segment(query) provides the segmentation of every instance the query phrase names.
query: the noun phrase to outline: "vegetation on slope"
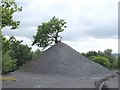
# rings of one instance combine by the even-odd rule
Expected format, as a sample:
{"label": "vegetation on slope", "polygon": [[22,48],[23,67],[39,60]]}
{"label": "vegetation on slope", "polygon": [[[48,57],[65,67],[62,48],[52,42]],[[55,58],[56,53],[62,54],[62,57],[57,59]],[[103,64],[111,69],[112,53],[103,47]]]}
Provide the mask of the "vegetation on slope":
{"label": "vegetation on slope", "polygon": [[86,53],[82,53],[82,55],[88,58],[93,61],[102,65],[105,67],[106,67],[110,69],[116,69],[120,68],[119,65],[120,61],[120,57],[119,59],[120,56],[115,56],[112,54],[112,49],[108,49],[104,50],[104,52],[98,51],[99,52],[94,51],[90,51]]}

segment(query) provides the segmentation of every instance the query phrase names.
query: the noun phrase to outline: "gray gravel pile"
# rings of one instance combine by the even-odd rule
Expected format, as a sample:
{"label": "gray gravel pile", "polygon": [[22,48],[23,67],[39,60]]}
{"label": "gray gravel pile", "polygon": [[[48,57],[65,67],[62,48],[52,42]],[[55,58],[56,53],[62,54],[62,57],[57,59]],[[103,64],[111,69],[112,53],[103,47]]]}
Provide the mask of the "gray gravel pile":
{"label": "gray gravel pile", "polygon": [[44,52],[42,54],[38,59],[34,60],[32,60],[19,69],[18,71],[34,73],[42,75],[55,75],[70,76],[75,77],[73,76],[86,77],[100,76],[110,73],[110,70],[107,69],[101,65],[98,64],[89,60],[83,56],[81,55],[76,51],[67,45],[61,42],[58,43],[50,48]]}

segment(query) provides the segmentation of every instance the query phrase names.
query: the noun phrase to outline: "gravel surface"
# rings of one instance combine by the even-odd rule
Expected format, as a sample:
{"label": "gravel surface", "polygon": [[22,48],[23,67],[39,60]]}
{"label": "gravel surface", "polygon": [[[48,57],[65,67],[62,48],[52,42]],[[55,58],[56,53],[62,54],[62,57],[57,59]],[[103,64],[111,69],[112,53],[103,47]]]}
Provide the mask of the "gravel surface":
{"label": "gravel surface", "polygon": [[98,64],[89,60],[83,56],[81,55],[76,51],[67,45],[61,42],[58,43],[50,48],[44,52],[42,54],[38,59],[34,60],[31,61],[22,67],[19,71],[23,71],[28,72],[38,73],[42,75],[56,75],[71,76],[75,77],[76,76],[80,76],[80,77],[84,76],[88,77],[102,75],[108,73],[110,73],[110,71],[101,65]]}
{"label": "gravel surface", "polygon": [[4,81],[2,85],[4,89],[5,88],[87,88],[85,87],[90,88],[94,88],[94,84],[93,86],[95,79],[93,78],[94,79],[85,78],[81,77],[83,78],[78,77],[76,78],[77,77],[72,78],[74,77],[59,76],[52,76],[48,75],[50,76],[42,75],[32,74],[28,73],[30,74],[26,73],[14,73],[10,75],[9,74],[9,78],[10,76],[12,77],[16,77],[17,79],[17,81]]}
{"label": "gravel surface", "polygon": [[[98,64],[89,60],[86,58],[82,56],[76,51],[67,45],[61,42],[58,43],[50,48],[44,52],[42,54],[38,59],[34,60],[33,60],[29,62],[18,70],[5,76],[6,77],[14,77],[18,80],[16,81],[4,81],[2,84],[3,88],[95,88],[94,82],[97,80],[113,73],[113,72]],[[110,84],[112,88],[117,87],[116,84],[118,85],[117,79],[114,80],[110,82],[112,83]]]}
{"label": "gravel surface", "polygon": [[[96,88],[94,84],[95,82],[96,81],[100,79],[101,78],[103,77],[70,77],[58,75],[42,75],[27,73],[17,72],[13,72],[15,73],[12,73],[8,75],[4,76],[7,77],[14,77],[18,80],[16,81],[3,81],[2,83],[2,87],[5,88]],[[117,76],[116,78],[109,80],[107,84],[109,86],[107,87],[114,88],[118,88],[118,77]]]}

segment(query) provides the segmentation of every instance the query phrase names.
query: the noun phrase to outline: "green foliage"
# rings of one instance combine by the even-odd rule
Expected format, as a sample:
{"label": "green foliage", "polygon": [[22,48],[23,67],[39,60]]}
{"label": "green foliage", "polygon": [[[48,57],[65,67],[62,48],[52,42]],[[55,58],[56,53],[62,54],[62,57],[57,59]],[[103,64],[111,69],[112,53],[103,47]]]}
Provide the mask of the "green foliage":
{"label": "green foliage", "polygon": [[116,58],[114,58],[116,57],[112,55],[112,49],[107,49],[105,50],[104,51],[105,57],[108,58],[110,63],[113,63]]}
{"label": "green foliage", "polygon": [[21,44],[23,42],[21,41],[16,40],[13,36],[11,37],[10,37],[9,41],[8,39],[9,43],[8,49],[10,49],[11,50],[10,55],[12,59],[17,59],[17,66],[18,68],[24,64],[28,61],[32,59],[31,48],[30,49],[27,45]]}
{"label": "green foliage", "polygon": [[113,65],[111,65],[112,67],[118,69],[116,68],[120,69],[120,55],[119,53],[117,57],[116,55],[116,59],[113,63]]}
{"label": "green foliage", "polygon": [[[31,48],[30,48],[26,45],[22,44],[22,41],[20,41],[16,40],[13,36],[11,37],[9,38],[11,39],[5,39],[7,38],[3,37],[3,43],[2,41],[3,45],[3,48],[2,46],[3,53],[2,51],[3,55],[3,60],[2,58],[3,65],[2,69],[3,73],[5,72],[6,73],[10,71],[13,71],[17,69],[21,66],[27,62],[32,59],[32,57]],[[14,67],[15,64],[17,66],[14,68],[10,68],[10,70],[8,70],[8,67]],[[9,65],[6,64],[11,64],[11,66]],[[9,54],[8,52],[9,50]]]}
{"label": "green foliage", "polygon": [[93,61],[102,65],[108,68],[113,69],[119,68],[118,64],[120,60],[118,60],[118,58],[114,56],[113,57],[112,50],[113,49],[108,49],[104,50],[104,52],[98,51],[99,52],[94,51],[90,51],[86,53],[82,53],[82,55],[90,59],[90,60],[94,60]]}
{"label": "green foliage", "polygon": [[32,59],[31,48],[30,48],[26,45],[20,45],[18,48],[13,50],[11,56],[12,57],[16,58],[17,60],[17,64],[18,68],[27,62]]}
{"label": "green foliage", "polygon": [[2,33],[0,29],[0,74],[2,71]]}
{"label": "green foliage", "polygon": [[118,65],[117,63],[119,70],[120,68],[120,54],[118,54],[118,60],[117,58],[118,61]]}
{"label": "green foliage", "polygon": [[102,56],[92,56],[90,57],[89,58],[89,59],[104,66],[108,68],[109,68],[110,64],[108,59]]}
{"label": "green foliage", "polygon": [[97,52],[95,51],[89,51],[89,52],[85,54],[83,53],[86,57],[97,56]]}
{"label": "green foliage", "polygon": [[40,50],[41,49],[37,49],[35,52],[35,55],[38,56],[42,53]]}
{"label": "green foliage", "polygon": [[3,54],[9,50],[10,49],[9,45],[10,46],[9,40],[8,40],[4,37],[2,37],[2,52]]}
{"label": "green foliage", "polygon": [[34,52],[32,52],[32,59],[36,59],[37,58],[41,55],[42,51],[39,49],[38,49]]}
{"label": "green foliage", "polygon": [[43,49],[50,45],[54,42],[56,43],[60,40],[57,39],[60,37],[59,33],[65,30],[63,29],[67,27],[66,26],[65,24],[68,22],[66,22],[62,19],[59,19],[54,16],[50,21],[42,23],[43,24],[38,26],[38,27],[36,36],[33,36],[34,40],[32,45],[36,44],[38,47],[42,47]]}
{"label": "green foliage", "polygon": [[120,62],[120,60],[114,60],[111,64],[111,69],[116,69],[120,68],[119,64]]}
{"label": "green foliage", "polygon": [[12,26],[11,29],[15,29],[18,28],[18,27],[20,23],[21,22],[17,21],[13,20],[13,14],[18,11],[22,11],[22,7],[18,7],[15,1],[11,0],[13,1],[6,1],[2,0],[0,6],[0,23],[1,29],[7,26]]}
{"label": "green foliage", "polygon": [[11,29],[15,29],[18,28],[18,27],[20,23],[19,21],[15,21],[13,18],[13,15],[15,12],[22,11],[22,7],[18,7],[15,1],[13,0],[9,1],[11,0],[8,1],[6,0],[2,0],[0,3],[0,72],[1,70],[3,74],[6,73],[7,73],[14,70],[16,67],[17,60],[16,58],[12,58],[11,56],[11,52],[12,50],[10,46],[11,45],[10,41],[5,38],[2,34],[2,29],[6,27],[7,26],[11,27]]}
{"label": "green foliage", "polygon": [[10,51],[8,51],[3,54],[2,63],[2,74],[5,74],[12,71],[16,68],[16,59],[12,59],[10,56]]}

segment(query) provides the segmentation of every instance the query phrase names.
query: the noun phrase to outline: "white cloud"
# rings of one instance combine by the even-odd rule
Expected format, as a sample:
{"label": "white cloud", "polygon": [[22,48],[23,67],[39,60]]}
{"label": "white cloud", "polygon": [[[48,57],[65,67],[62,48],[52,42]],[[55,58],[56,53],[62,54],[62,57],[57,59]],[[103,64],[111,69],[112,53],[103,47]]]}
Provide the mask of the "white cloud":
{"label": "white cloud", "polygon": [[[83,41],[71,41],[73,42],[69,41],[64,41],[62,42],[70,46],[77,51],[81,53],[83,52],[94,51],[100,51],[98,50],[103,51],[106,49],[112,49],[113,51],[113,53],[118,53],[118,40],[114,39],[98,39],[90,37],[87,37],[89,38],[85,38],[87,39]],[[23,42],[21,43],[26,44],[30,47],[32,47],[32,50],[35,51],[36,49],[40,49],[43,50],[35,45],[33,46],[31,46],[32,42],[31,39],[24,37],[16,36],[14,37],[18,40],[23,40]],[[7,38],[9,38],[8,35]]]}
{"label": "white cloud", "polygon": [[98,51],[99,50],[104,51],[105,49],[109,49],[108,48],[113,50],[113,52],[118,52],[118,40],[114,39],[97,39],[89,37],[89,38],[85,40],[87,41],[81,41],[83,42],[77,41],[72,41],[74,42],[68,41],[62,41],[65,43],[69,45],[73,48],[81,53],[83,52],[87,52],[93,50]]}
{"label": "white cloud", "polygon": [[35,35],[37,26],[43,22],[45,22],[47,21],[54,16],[59,17],[57,18],[65,19],[66,22],[67,20],[67,27],[64,32],[61,33],[62,37],[63,36],[62,40],[66,42],[67,44],[72,46],[73,47],[77,50],[88,51],[93,49],[93,50],[97,49],[96,50],[100,49],[101,50],[108,48],[112,48],[114,52],[117,52],[116,44],[117,40],[117,36],[118,24],[117,26],[118,19],[117,14],[118,16],[118,0],[33,0],[27,0],[21,1],[17,0],[19,5],[20,5],[23,7],[23,11],[14,15],[15,16],[15,20],[20,20],[21,22],[19,30],[14,31],[10,31],[9,29],[4,30],[3,33],[7,36],[14,35],[18,36],[22,38],[23,36],[24,41],[30,44],[29,42],[33,40],[32,39],[33,35]]}

